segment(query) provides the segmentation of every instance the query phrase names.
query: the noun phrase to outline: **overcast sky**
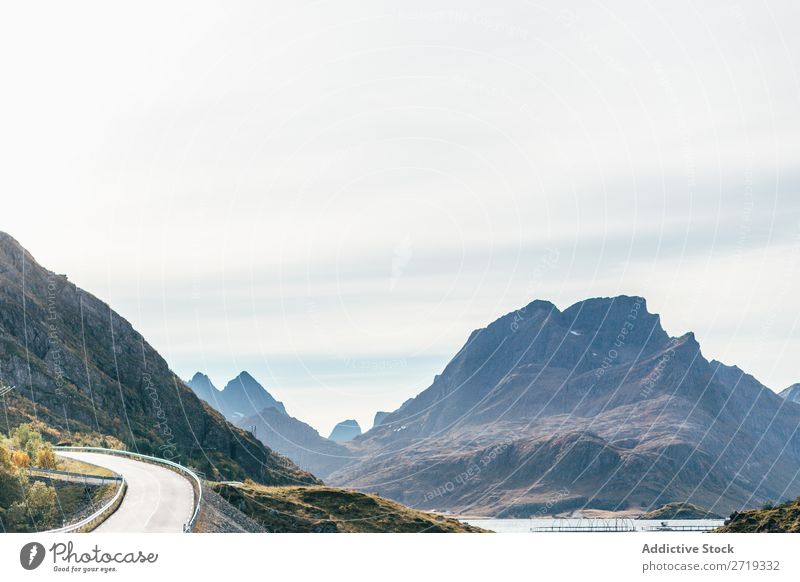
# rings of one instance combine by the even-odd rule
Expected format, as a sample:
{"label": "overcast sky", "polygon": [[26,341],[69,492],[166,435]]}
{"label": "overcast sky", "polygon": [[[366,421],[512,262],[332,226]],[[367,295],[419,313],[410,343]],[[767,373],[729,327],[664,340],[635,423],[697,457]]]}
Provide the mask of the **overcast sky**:
{"label": "overcast sky", "polygon": [[798,69],[800,6],[795,2],[587,2],[429,2],[365,2],[5,3],[0,14],[0,153],[1,229],[15,236],[39,261],[97,295],[131,321],[184,378],[205,370],[219,386],[246,368],[296,415],[326,434],[339,419],[355,418],[367,429],[376,410],[392,410],[428,385],[472,331],[538,297],[564,307],[589,296],[642,294],[673,336],[694,330],[706,356],[737,364],[776,390],[800,380],[798,311],[800,206],[800,78]]}

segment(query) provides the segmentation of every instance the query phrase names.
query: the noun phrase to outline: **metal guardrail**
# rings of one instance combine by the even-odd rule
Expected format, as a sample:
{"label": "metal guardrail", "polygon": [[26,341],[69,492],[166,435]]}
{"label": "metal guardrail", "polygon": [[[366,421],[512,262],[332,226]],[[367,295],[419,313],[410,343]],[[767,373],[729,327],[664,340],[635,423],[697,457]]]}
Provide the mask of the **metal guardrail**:
{"label": "metal guardrail", "polygon": [[72,472],[36,467],[31,467],[27,470],[30,476],[57,479],[103,485],[109,482],[117,482],[122,480],[122,476],[116,475],[110,476]]}
{"label": "metal guardrail", "polygon": [[119,504],[127,486],[126,480],[122,476],[119,481],[120,484],[114,496],[99,509],[87,517],[75,523],[55,529],[47,530],[42,533],[71,533],[79,531],[99,518],[113,507]]}
{"label": "metal guardrail", "polygon": [[54,451],[93,452],[129,457],[154,464],[163,465],[183,474],[192,482],[195,495],[194,504],[195,505],[193,513],[190,519],[184,526],[184,532],[188,533],[192,531],[196,524],[201,506],[202,500],[202,483],[199,477],[191,470],[180,464],[164,459],[123,450],[94,447],[67,447],[54,447]]}

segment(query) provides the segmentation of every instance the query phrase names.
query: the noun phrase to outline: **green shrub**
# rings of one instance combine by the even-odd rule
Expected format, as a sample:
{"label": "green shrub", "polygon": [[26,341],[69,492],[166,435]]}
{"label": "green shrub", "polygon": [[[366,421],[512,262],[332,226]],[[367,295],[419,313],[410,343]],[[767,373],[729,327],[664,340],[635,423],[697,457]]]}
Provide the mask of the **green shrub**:
{"label": "green shrub", "polygon": [[5,531],[20,532],[39,531],[56,526],[57,499],[55,488],[42,482],[31,483],[25,470],[31,463],[32,458],[39,463],[55,466],[55,455],[51,445],[44,443],[40,433],[25,423],[12,432],[11,438],[6,438],[0,435],[0,524]]}

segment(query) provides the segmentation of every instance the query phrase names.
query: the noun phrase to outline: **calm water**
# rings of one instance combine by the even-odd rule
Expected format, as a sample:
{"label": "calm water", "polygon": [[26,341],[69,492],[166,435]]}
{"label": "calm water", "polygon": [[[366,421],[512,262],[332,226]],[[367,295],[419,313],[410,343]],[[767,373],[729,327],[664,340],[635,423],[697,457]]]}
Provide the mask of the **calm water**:
{"label": "calm water", "polygon": [[586,530],[601,531],[657,531],[656,528],[663,528],[662,524],[666,522],[666,527],[671,528],[675,531],[691,531],[700,527],[710,529],[723,525],[723,520],[666,520],[602,519],[581,519],[577,518],[561,519],[543,518],[545,519],[463,519],[469,524],[500,533],[528,533],[532,531],[582,531]]}

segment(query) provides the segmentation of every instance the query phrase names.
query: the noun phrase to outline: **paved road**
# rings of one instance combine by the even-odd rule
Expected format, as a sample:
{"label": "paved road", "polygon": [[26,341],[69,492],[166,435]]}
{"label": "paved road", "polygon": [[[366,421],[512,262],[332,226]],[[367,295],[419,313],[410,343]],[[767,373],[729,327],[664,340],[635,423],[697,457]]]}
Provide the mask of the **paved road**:
{"label": "paved road", "polygon": [[184,524],[190,519],[194,508],[193,488],[188,480],[177,473],[163,467],[119,456],[84,452],[59,452],[58,455],[82,461],[106,468],[124,476],[129,487],[122,504],[111,516],[94,531],[105,533],[163,533],[182,532]]}

